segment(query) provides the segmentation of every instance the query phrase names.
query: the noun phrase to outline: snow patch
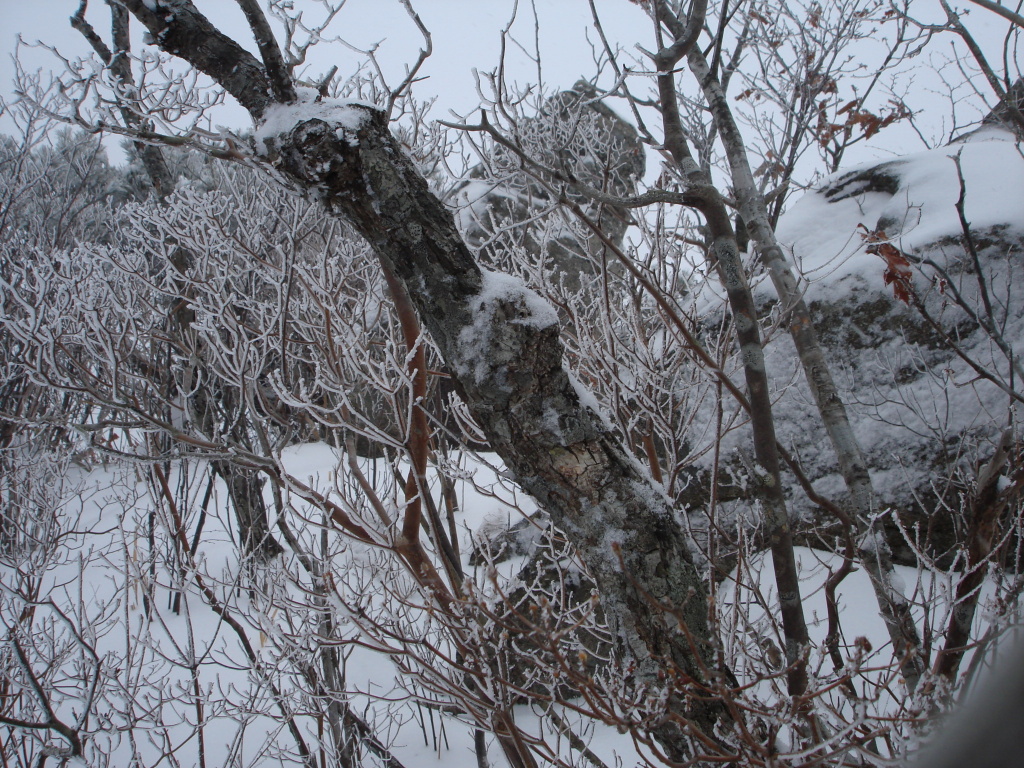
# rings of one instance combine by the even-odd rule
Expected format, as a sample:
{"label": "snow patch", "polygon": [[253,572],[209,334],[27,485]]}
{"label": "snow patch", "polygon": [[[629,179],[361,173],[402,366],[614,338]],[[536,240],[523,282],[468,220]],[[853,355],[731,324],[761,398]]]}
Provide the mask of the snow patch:
{"label": "snow patch", "polygon": [[865,232],[883,229],[893,244],[906,253],[914,253],[946,237],[962,234],[955,206],[961,190],[955,160],[958,156],[964,179],[966,218],[976,232],[1011,222],[1024,222],[1024,158],[1013,134],[1000,129],[986,129],[956,144],[906,156],[890,163],[864,165],[826,178],[813,192],[802,197],[780,220],[777,232],[779,243],[790,250],[798,269],[810,284],[809,299],[835,299],[858,287],[883,290],[884,259],[866,252]]}
{"label": "snow patch", "polygon": [[558,316],[554,307],[537,293],[527,287],[521,278],[483,269],[482,274],[482,284],[480,292],[469,301],[473,317],[472,323],[461,331],[459,338],[460,360],[456,368],[461,375],[472,373],[478,383],[483,382],[492,359],[491,352],[492,341],[491,334],[494,312],[498,303],[514,304],[522,308],[523,312],[510,322],[539,330],[558,324]]}
{"label": "snow patch", "polygon": [[584,384],[578,378],[563,361],[563,368],[568,378],[570,384],[578,397],[580,404],[599,418],[602,425],[606,430],[611,431],[615,429],[612,423],[605,413],[595,393]]}
{"label": "snow patch", "polygon": [[274,104],[268,108],[254,136],[258,150],[262,152],[268,147],[272,146],[277,136],[288,133],[301,123],[316,119],[335,125],[338,138],[346,141],[352,146],[358,146],[358,132],[365,122],[369,114],[367,110],[380,110],[377,106],[366,101],[327,99],[321,98],[318,92],[313,89],[299,87],[298,92],[298,101],[290,104]]}

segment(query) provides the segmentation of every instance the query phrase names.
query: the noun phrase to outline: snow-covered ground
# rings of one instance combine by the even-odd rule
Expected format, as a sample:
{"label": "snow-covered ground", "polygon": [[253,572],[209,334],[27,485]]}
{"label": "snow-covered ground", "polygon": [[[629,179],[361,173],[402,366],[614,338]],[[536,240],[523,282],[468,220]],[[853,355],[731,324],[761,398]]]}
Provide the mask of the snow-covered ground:
{"label": "snow-covered ground", "polygon": [[[31,633],[21,638],[28,664],[44,684],[57,715],[70,723],[83,716],[89,765],[200,765],[200,750],[207,766],[271,766],[293,764],[295,743],[280,712],[292,711],[307,742],[315,747],[322,722],[302,712],[317,654],[316,602],[301,590],[311,584],[292,554],[254,571],[238,566],[234,526],[221,488],[214,492],[192,568],[175,569],[162,512],[150,541],[150,512],[155,507],[136,466],[85,469],[73,467],[51,475],[50,498],[61,500],[57,522],[63,532],[51,550],[3,557],[4,585],[17,584],[17,571],[37,589]],[[382,652],[415,648],[385,630],[420,628],[441,639],[414,609],[423,601],[382,553],[330,533],[322,536],[337,589],[330,638],[342,645],[348,702],[405,766],[476,766],[472,728],[459,717],[427,705],[440,699],[435,682],[407,656]],[[779,664],[776,598],[771,569],[763,554],[752,553],[719,588],[718,612],[724,651],[741,683],[755,685],[749,700],[770,708],[787,700]],[[859,670],[860,720],[898,713],[905,703],[892,672],[887,637],[865,574],[858,570],[838,588],[843,653]],[[474,531],[502,529],[534,508],[502,478],[494,456],[464,457],[457,526],[466,571]],[[833,664],[821,649],[827,627],[823,584],[842,561],[834,555],[801,548],[798,557],[813,642],[812,673],[828,679]],[[347,459],[323,443],[290,447],[282,458],[288,473],[328,495],[344,481]],[[948,577],[902,569],[901,574],[927,636],[945,623],[950,585]],[[609,765],[634,765],[640,757],[631,739],[615,729],[590,722],[581,731],[591,750]],[[321,538],[318,517],[293,499],[290,522],[307,542]],[[22,622],[27,604],[5,586],[0,607],[7,633]],[[551,722],[529,706],[517,705],[514,712],[521,728],[543,737]],[[193,482],[182,517],[190,540],[198,522],[203,484]],[[822,695],[839,711],[852,706],[838,689]],[[388,472],[382,461],[362,461],[366,476]],[[513,578],[523,558],[501,565],[499,578]],[[253,662],[230,623],[237,622],[256,656]],[[190,479],[177,472],[170,485],[187,488]],[[994,614],[982,612],[977,628],[982,632]],[[502,758],[492,742],[490,759],[500,766]],[[390,603],[405,594],[405,606]]]}

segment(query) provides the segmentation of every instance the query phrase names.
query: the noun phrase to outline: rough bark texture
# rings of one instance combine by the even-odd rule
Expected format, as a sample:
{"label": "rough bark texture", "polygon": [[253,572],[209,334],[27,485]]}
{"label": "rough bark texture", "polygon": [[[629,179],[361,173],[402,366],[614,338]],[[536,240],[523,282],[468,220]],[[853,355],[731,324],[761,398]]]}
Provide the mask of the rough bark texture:
{"label": "rough bark texture", "polygon": [[199,12],[190,0],[157,0],[148,3],[144,0],[122,0],[122,4],[149,30],[155,44],[164,51],[188,61],[202,71],[212,76],[257,119],[263,116],[265,110],[272,103],[269,81],[260,62],[232,39],[215,28],[204,15]]}
{"label": "rough bark texture", "polygon": [[[408,287],[423,321],[453,370],[479,424],[518,481],[569,535],[596,577],[606,615],[635,663],[637,684],[660,685],[658,676],[666,670],[678,676],[673,685],[707,680],[702,664],[711,667],[704,587],[691,562],[686,539],[669,505],[650,479],[604,427],[599,416],[583,406],[564,368],[557,326],[537,327],[527,303],[514,298],[482,303],[482,276],[445,207],[434,197],[389,132],[382,112],[353,106],[367,113],[355,142],[338,138],[334,126],[318,120],[306,121],[278,140],[277,168],[318,194],[332,211],[345,217],[370,243],[379,257]],[[676,713],[692,719],[708,733],[722,710],[698,700],[686,706],[678,689],[670,706]],[[675,724],[668,721],[662,742],[681,758]],[[677,626],[677,615],[698,647],[694,648]],[[674,616],[656,607],[672,608]],[[464,336],[472,328],[477,338]]]}
{"label": "rough bark texture", "polygon": [[[702,695],[713,664],[706,618],[705,589],[691,562],[685,536],[670,506],[643,469],[618,445],[597,414],[583,405],[563,366],[557,327],[537,322],[523,297],[512,296],[481,306],[482,275],[456,229],[451,214],[431,192],[390,132],[383,112],[371,108],[351,106],[364,114],[358,131],[317,119],[302,120],[273,141],[275,167],[305,189],[317,195],[332,212],[345,218],[371,244],[381,262],[403,282],[446,361],[456,371],[467,401],[489,440],[519,482],[570,536],[597,579],[605,612],[627,661],[634,663],[633,684],[668,691],[665,714],[651,730],[671,758],[679,761],[692,753],[684,732],[695,725],[707,735],[726,715],[723,705]],[[158,14],[149,11],[141,0],[125,0],[161,46],[187,60],[223,84],[260,120],[270,105],[262,70],[251,73],[252,83],[239,82],[238,67],[259,67],[254,58],[215,30],[187,0],[168,1]]]}

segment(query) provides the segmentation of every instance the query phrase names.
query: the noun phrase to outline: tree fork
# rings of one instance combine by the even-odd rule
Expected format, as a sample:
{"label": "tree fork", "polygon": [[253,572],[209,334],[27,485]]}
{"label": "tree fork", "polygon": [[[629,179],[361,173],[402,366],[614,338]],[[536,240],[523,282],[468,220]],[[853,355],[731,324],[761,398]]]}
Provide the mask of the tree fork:
{"label": "tree fork", "polygon": [[[488,439],[522,486],[575,539],[580,555],[596,575],[607,617],[622,636],[641,683],[657,687],[660,667],[667,661],[691,680],[706,682],[703,670],[714,667],[706,619],[704,587],[691,561],[685,537],[666,499],[601,424],[599,416],[583,406],[563,366],[557,327],[535,327],[525,301],[503,298],[481,307],[484,277],[458,234],[449,212],[432,194],[390,134],[382,111],[354,106],[365,114],[354,143],[338,138],[335,127],[319,119],[301,123],[280,139],[282,147],[275,160],[278,170],[320,195],[331,211],[344,217],[367,239],[382,262],[404,284]],[[727,713],[718,701],[685,705],[683,691],[677,691],[669,707],[708,734]],[[688,630],[698,641],[700,658],[678,630],[673,619],[653,610],[648,596],[683,613]],[[666,721],[658,738],[676,758],[687,756],[679,727]],[[489,339],[488,348],[482,352],[463,339],[468,328]],[[621,566],[610,544],[613,538],[622,538]],[[489,312],[485,329],[477,323],[480,312]],[[550,414],[557,414],[558,431],[552,430]]]}
{"label": "tree fork", "polygon": [[704,93],[727,155],[742,218],[761,255],[786,314],[788,327],[825,430],[836,455],[840,471],[850,495],[850,501],[862,541],[860,560],[869,574],[879,607],[908,687],[912,691],[925,670],[919,651],[921,641],[907,601],[895,586],[895,572],[890,552],[875,518],[875,494],[867,464],[848,417],[845,405],[833,379],[801,290],[771,227],[764,197],[758,193],[743,143],[723,90],[700,49],[695,46],[688,52],[688,64]]}
{"label": "tree fork", "polygon": [[759,494],[765,509],[774,574],[776,578],[786,651],[788,692],[795,697],[806,692],[808,681],[805,656],[809,641],[800,588],[791,528],[781,480],[781,469],[767,374],[755,303],[743,267],[729,213],[721,196],[706,174],[693,159],[682,126],[673,69],[679,60],[696,49],[697,32],[703,24],[705,4],[696,1],[685,26],[662,2],[655,6],[656,31],[661,45],[661,22],[665,24],[676,39],[671,46],[663,48],[652,57],[658,70],[658,85],[666,149],[697,200],[693,207],[704,216],[709,234],[709,259],[726,291],[733,317],[748,394],[755,456],[763,475],[758,478]]}

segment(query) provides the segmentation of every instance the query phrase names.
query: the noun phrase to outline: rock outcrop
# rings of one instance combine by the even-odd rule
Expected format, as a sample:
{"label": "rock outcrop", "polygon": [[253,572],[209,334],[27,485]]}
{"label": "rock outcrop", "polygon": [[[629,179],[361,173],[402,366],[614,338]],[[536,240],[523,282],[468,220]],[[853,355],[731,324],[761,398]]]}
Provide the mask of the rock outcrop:
{"label": "rock outcrop", "polygon": [[[1024,392],[1018,356],[1024,352],[1024,295],[1019,276],[1024,268],[1024,159],[1013,133],[991,124],[949,146],[841,173],[825,181],[793,206],[779,226],[779,239],[789,246],[806,281],[807,297],[870,464],[882,514],[888,514],[888,535],[897,560],[912,564],[922,553],[947,565],[965,527],[963,510],[979,465],[990,456],[1015,407],[1010,391]],[[803,458],[808,475],[826,495],[842,499],[843,487],[827,450],[822,450],[813,412],[796,371],[797,359],[788,339],[780,335],[768,348],[774,381],[793,382],[779,401],[780,438]],[[810,516],[813,512],[798,491],[793,506]],[[956,207],[962,200],[963,222]]]}

